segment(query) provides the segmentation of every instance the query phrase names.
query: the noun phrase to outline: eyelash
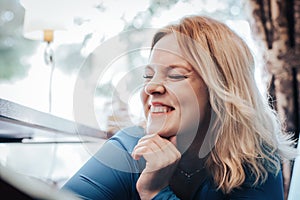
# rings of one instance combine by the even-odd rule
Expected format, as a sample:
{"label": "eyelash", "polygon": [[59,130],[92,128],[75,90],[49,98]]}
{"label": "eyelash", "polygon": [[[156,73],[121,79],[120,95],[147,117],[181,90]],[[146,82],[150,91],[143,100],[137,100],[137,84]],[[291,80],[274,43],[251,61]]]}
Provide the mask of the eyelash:
{"label": "eyelash", "polygon": [[154,76],[150,75],[143,75],[143,78],[146,79],[150,79]]}
{"label": "eyelash", "polygon": [[[168,78],[175,79],[184,79],[188,78],[188,76],[182,75],[168,75]],[[152,79],[153,77],[153,75],[143,75],[143,78],[146,79]]]}
{"label": "eyelash", "polygon": [[188,77],[184,75],[169,75],[168,77],[172,79],[185,79]]}

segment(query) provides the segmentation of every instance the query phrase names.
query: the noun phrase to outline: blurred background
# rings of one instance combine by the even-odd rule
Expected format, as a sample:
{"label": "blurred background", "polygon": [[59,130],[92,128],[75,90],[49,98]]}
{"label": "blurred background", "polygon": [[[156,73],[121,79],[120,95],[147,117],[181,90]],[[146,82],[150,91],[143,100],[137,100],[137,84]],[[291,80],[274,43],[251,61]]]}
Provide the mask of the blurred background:
{"label": "blurred background", "polygon": [[[144,46],[143,36],[131,35],[129,31],[147,28],[158,28],[178,19],[183,16],[193,14],[201,14],[211,16],[222,21],[227,24],[241,36],[249,44],[256,58],[256,79],[262,95],[266,94],[268,76],[265,73],[261,41],[253,37],[253,30],[251,12],[248,5],[249,1],[239,0],[149,0],[142,1],[138,0],[54,0],[50,1],[42,0],[0,0],[0,98],[15,102],[30,108],[66,119],[74,121],[73,104],[74,88],[76,83],[79,79],[84,82],[84,87],[93,97],[93,108],[100,129],[113,133],[120,128],[129,124],[136,124],[142,122],[143,117],[139,100],[139,87],[132,91],[132,85],[139,85],[141,80],[134,71],[135,67],[145,65],[149,52],[145,50],[140,50],[120,56],[110,63],[108,68],[102,65],[102,58],[107,56],[105,51],[96,51],[106,43],[112,43],[116,40],[121,41],[125,50]],[[17,171],[46,181],[59,187],[91,156],[85,145],[92,145],[95,149],[100,148],[101,144],[50,144],[0,144],[0,163]],[[68,24],[60,31],[54,32],[54,40],[50,44],[41,40],[32,39],[26,35],[25,22],[25,12],[35,12],[42,16],[39,23],[58,23],[62,20],[69,20]],[[101,68],[101,75],[96,88],[90,85],[89,77],[98,72]],[[49,87],[51,83],[51,110],[49,110]],[[120,33],[128,33],[123,35],[119,38]],[[87,121],[80,121],[89,125]]]}
{"label": "blurred background", "polygon": [[[257,50],[251,36],[251,31],[248,19],[246,1],[241,0],[237,1],[231,0],[222,1],[214,0],[185,0],[181,1],[175,0],[165,0],[161,1],[155,0],[140,1],[136,0],[123,1],[119,0],[114,1],[84,0],[42,1],[24,0],[24,4],[29,8],[27,12],[35,12],[35,9],[50,10],[49,15],[43,15],[39,17],[46,17],[50,19],[40,19],[42,24],[51,21],[60,21],[67,18],[72,20],[62,31],[55,32],[52,48],[54,54],[55,68],[53,76],[53,87],[52,114],[69,119],[73,119],[73,91],[74,83],[78,77],[79,70],[83,66],[90,69],[91,74],[95,68],[99,68],[100,59],[106,55],[94,55],[99,60],[92,58],[91,53],[105,41],[109,41],[120,33],[136,29],[147,28],[159,28],[188,14],[200,14],[209,15],[221,20],[228,24],[242,36],[255,51]],[[19,0],[0,0],[1,13],[0,18],[0,85],[1,97],[41,111],[48,111],[48,91],[50,68],[44,63],[44,52],[47,44],[41,41],[33,40],[24,37],[24,21],[25,9]],[[134,54],[129,54],[118,60],[118,65],[124,66],[106,73],[108,77],[103,80],[95,93],[95,97],[111,97],[111,88],[115,87],[126,69],[144,62],[147,58],[148,54],[141,51]],[[132,46],[141,46],[141,37],[125,37],[121,39],[128,49]],[[102,109],[105,103],[99,102],[96,109]],[[132,114],[140,115],[137,110],[131,110]],[[258,68],[257,80],[261,79]],[[262,85],[261,90],[265,90]]]}

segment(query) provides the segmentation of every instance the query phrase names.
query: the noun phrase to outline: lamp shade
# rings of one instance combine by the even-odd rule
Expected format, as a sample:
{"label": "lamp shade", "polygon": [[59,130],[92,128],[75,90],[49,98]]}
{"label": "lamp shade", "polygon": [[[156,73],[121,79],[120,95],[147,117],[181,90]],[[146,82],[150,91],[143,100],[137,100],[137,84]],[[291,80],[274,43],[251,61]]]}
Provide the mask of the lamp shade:
{"label": "lamp shade", "polygon": [[73,17],[69,13],[66,8],[70,7],[70,1],[64,0],[42,0],[44,1],[36,0],[20,0],[21,4],[25,9],[24,22],[23,27],[23,31],[24,37],[30,39],[34,40],[38,40],[53,41],[53,34],[56,34],[57,31],[62,31],[67,30],[67,28],[71,26],[73,22]]}

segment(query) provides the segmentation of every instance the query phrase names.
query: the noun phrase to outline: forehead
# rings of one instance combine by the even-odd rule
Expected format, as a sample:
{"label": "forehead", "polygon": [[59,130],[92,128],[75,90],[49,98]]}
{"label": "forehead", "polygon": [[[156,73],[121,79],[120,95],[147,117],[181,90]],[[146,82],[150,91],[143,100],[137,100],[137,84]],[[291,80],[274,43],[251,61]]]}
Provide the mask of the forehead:
{"label": "forehead", "polygon": [[190,69],[193,67],[185,60],[174,35],[170,34],[169,34],[160,39],[155,45],[151,53],[149,65],[173,66],[184,66]]}
{"label": "forehead", "polygon": [[174,35],[173,34],[169,34],[163,37],[157,42],[153,48],[153,51],[154,53],[158,51],[159,52],[170,52],[168,53],[172,54],[179,56],[182,56],[182,54],[179,47],[176,39]]}

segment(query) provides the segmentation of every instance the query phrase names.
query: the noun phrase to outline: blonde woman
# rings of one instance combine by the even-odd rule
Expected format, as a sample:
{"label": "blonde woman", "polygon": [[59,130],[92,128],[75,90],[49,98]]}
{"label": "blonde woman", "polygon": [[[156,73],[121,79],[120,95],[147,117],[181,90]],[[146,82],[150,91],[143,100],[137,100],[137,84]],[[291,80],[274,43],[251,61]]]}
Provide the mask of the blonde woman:
{"label": "blonde woman", "polygon": [[153,40],[150,58],[143,75],[145,81],[144,88],[141,95],[147,122],[146,128],[138,127],[130,127],[120,131],[105,143],[101,149],[66,183],[63,188],[72,191],[85,199],[187,199],[279,199],[283,199],[283,188],[281,167],[282,161],[291,159],[295,156],[295,151],[289,138],[283,131],[275,112],[269,107],[266,99],[261,96],[254,79],[254,60],[250,50],[244,41],[224,24],[208,17],[200,16],[187,16],[175,24],[167,26],[156,33]]}

